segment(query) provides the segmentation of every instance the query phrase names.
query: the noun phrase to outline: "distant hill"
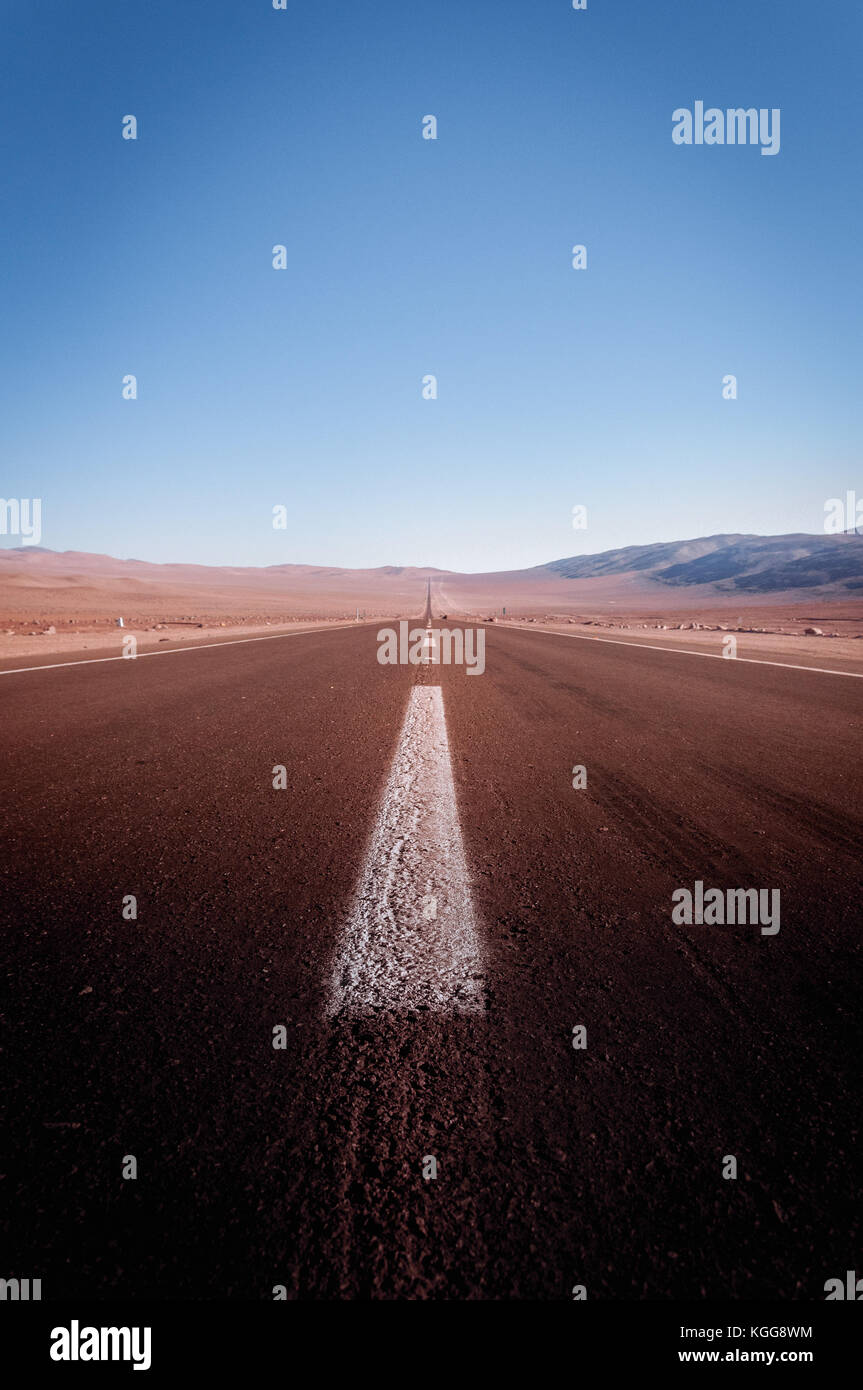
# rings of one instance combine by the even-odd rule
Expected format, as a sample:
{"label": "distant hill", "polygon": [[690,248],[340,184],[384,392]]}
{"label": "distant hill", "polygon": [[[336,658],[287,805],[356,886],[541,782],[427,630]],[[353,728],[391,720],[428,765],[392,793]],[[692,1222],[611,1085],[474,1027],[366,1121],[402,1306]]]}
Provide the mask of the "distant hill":
{"label": "distant hill", "polygon": [[527,569],[468,575],[434,568],[388,565],[363,570],[287,563],[262,567],[165,564],[72,551],[56,552],[40,547],[0,548],[0,612],[35,621],[34,614],[63,615],[66,622],[88,614],[120,613],[156,616],[170,613],[235,615],[353,615],[358,608],[371,615],[409,615],[422,610],[428,580],[437,610],[481,614],[484,610],[577,612],[629,607],[678,608],[695,605],[713,607],[733,599],[735,604],[863,598],[863,538],[852,532],[834,535],[795,534],[776,536],[726,534],[610,550],[596,554],[570,557]]}
{"label": "distant hill", "polygon": [[209,566],[196,564],[158,563],[76,551],[57,552],[41,547],[0,548],[0,612],[10,620],[73,622],[110,614],[161,619],[170,615],[253,618],[297,616],[352,617],[358,608],[369,615],[410,615],[423,606],[427,580],[438,581],[446,572],[430,567],[383,566],[363,570],[289,563],[266,566]]}
{"label": "distant hill", "polygon": [[559,560],[536,568],[540,572],[570,579],[585,579],[616,575],[638,575],[660,585],[677,586],[711,585],[717,593],[770,593],[828,588],[837,593],[863,589],[863,537],[851,532],[832,535],[811,535],[800,533],[769,537],[740,534],[730,534],[626,548]]}

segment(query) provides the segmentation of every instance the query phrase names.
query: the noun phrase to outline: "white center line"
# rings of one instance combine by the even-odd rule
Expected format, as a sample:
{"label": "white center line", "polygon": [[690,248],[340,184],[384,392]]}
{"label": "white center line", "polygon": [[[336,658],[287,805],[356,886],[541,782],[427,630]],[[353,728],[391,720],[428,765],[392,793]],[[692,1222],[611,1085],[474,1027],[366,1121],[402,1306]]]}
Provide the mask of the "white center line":
{"label": "white center line", "polygon": [[382,1011],[484,1012],[483,966],[473,909],[451,767],[442,693],[439,686],[416,686],[412,691],[402,731],[369,845],[352,912],[340,944],[327,1005],[327,1013],[371,1014]]}

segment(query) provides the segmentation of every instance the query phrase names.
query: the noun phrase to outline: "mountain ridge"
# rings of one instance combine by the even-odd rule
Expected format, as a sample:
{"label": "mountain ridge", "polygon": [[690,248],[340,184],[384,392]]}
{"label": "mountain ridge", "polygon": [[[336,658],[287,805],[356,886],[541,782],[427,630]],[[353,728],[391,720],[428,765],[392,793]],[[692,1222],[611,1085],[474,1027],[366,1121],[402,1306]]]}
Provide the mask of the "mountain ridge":
{"label": "mountain ridge", "polygon": [[42,546],[0,548],[0,584],[10,591],[51,586],[85,588],[92,582],[115,582],[126,588],[158,590],[168,585],[241,591],[254,586],[289,592],[296,587],[312,595],[317,589],[331,593],[360,584],[382,593],[397,584],[400,589],[429,580],[440,584],[535,589],[538,584],[551,584],[565,596],[577,597],[582,583],[599,594],[604,583],[623,593],[660,596],[674,591],[714,597],[804,593],[824,597],[863,595],[863,537],[852,531],[833,534],[791,533],[769,537],[750,533],[728,533],[624,547],[559,559],[525,569],[468,573],[427,566],[387,565],[357,569],[286,562],[263,566],[211,565],[147,561],[71,550],[54,551]]}

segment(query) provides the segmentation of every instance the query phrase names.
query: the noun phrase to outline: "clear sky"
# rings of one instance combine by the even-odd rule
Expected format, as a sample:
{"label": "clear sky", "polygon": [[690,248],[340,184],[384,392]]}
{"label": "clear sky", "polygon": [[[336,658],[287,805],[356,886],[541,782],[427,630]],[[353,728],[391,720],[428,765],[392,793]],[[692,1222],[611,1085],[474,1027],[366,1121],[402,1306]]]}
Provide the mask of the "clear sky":
{"label": "clear sky", "polygon": [[[675,0],[590,0],[582,13],[567,0],[287,0],[286,12],[263,0],[5,0],[1,8],[0,495],[43,498],[43,545],[148,559],[215,563],[430,564],[462,570],[513,568],[609,547],[727,531],[821,531],[825,499],[855,487],[862,496],[860,59],[863,21],[859,0]],[[781,152],[769,158],[754,147],[674,145],[671,113],[700,99],[708,106],[781,108]],[[587,270],[572,270],[573,244],[588,246]],[[588,506],[588,529],[572,530],[573,505]],[[122,378],[137,375],[139,399],[122,400]],[[738,400],[722,400],[722,378],[737,375]],[[137,116],[138,140],[121,139],[124,115]],[[438,377],[438,400],[421,398],[425,374]],[[438,140],[422,139],[422,117],[437,117]],[[272,269],[272,247],[287,246],[287,270]],[[273,506],[287,507],[287,528],[272,529]]]}

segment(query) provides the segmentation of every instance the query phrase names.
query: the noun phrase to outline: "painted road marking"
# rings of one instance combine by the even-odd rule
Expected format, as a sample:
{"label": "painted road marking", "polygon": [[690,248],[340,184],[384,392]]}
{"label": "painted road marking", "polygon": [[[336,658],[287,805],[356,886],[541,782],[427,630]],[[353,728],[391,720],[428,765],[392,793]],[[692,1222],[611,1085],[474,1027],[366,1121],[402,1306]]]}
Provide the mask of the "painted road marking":
{"label": "painted road marking", "polygon": [[[351,623],[241,639],[235,639],[157,650],[138,652],[135,658],[116,656],[92,658],[55,663],[43,663],[35,666],[0,670],[0,676],[58,669],[117,661],[140,660],[144,658],[189,652],[304,635],[314,632],[335,631],[356,625]],[[720,654],[622,640],[593,637],[583,634],[570,634],[538,627],[532,628],[506,623],[506,630],[523,631],[657,651],[725,660],[739,664],[757,664],[855,678],[863,678],[863,672],[854,672],[743,657],[725,658]],[[424,664],[428,664],[428,637],[423,655]]]}
{"label": "painted road marking", "polygon": [[442,693],[440,686],[413,687],[402,731],[374,827],[352,912],[339,948],[327,1005],[327,1015],[415,1011],[484,1013],[483,966],[466,865],[452,772]]}
{"label": "painted road marking", "polygon": [[712,653],[687,649],[665,647],[657,645],[623,640],[594,637],[584,634],[572,634],[539,627],[531,628],[507,623],[506,628],[511,631],[525,631],[581,640],[631,647],[637,647],[646,650],[697,656],[726,661],[729,665],[748,664],[761,664],[775,667],[857,678],[863,678],[863,672],[853,672],[766,660],[740,657],[726,658],[720,653]]}
{"label": "painted road marking", "polygon": [[228,639],[224,641],[199,644],[167,649],[163,651],[156,650],[139,652],[135,657],[114,656],[56,663],[48,663],[26,668],[13,668],[0,671],[0,675],[7,675],[116,661],[122,660],[128,663],[148,657],[197,651],[210,648],[225,647],[260,641],[266,641],[311,634],[316,632],[337,631],[349,626],[353,628],[355,623],[347,624],[341,623],[325,627],[304,629],[300,631],[273,634],[243,639]]}

